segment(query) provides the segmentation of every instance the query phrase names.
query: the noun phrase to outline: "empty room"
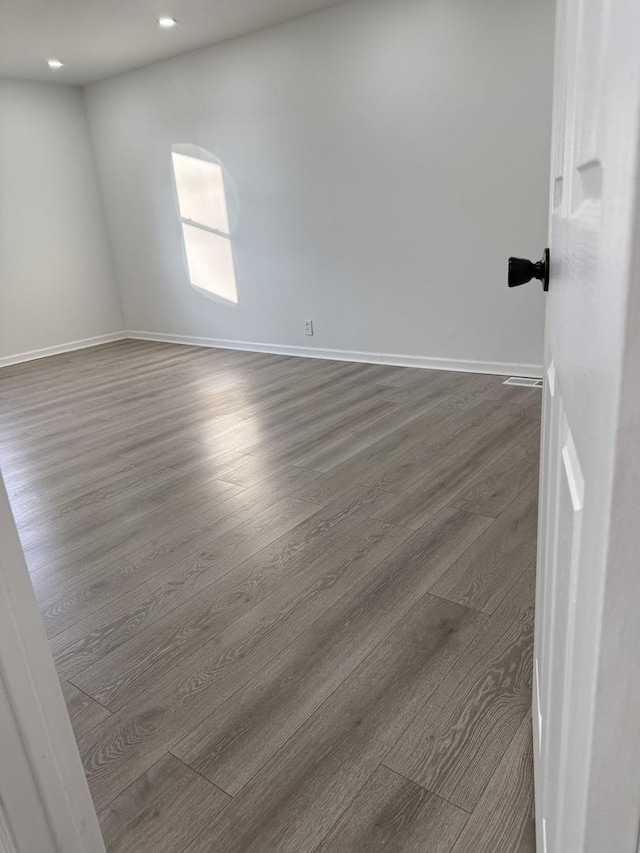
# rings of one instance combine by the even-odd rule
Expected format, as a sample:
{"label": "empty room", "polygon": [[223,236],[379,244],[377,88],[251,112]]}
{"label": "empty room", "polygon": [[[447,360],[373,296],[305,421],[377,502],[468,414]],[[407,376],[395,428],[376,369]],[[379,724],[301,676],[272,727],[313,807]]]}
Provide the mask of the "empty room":
{"label": "empty room", "polygon": [[640,6],[630,0],[171,0],[104,3],[4,0],[0,58],[0,853],[637,853],[640,822],[639,572],[640,446]]}

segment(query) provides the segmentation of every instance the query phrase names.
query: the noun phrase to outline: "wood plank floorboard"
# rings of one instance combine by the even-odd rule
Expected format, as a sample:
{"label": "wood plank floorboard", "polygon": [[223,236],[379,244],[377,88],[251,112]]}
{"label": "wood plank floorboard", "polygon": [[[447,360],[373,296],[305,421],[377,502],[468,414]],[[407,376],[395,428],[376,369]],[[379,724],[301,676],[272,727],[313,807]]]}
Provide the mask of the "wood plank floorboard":
{"label": "wood plank floorboard", "polygon": [[492,853],[503,850],[512,853],[536,853],[533,784],[533,744],[531,718],[526,715],[501,761],[496,771],[453,849],[453,853]]}
{"label": "wood plank floorboard", "polygon": [[[162,575],[165,581],[175,580],[177,564],[204,547],[209,564],[215,559],[210,550],[214,542],[226,547],[228,555],[233,542],[237,543],[235,559],[250,546],[258,550],[291,526],[295,527],[304,517],[315,512],[314,505],[286,499],[291,491],[312,478],[309,472],[292,467],[214,506],[175,529],[171,530],[131,554],[128,560],[116,558],[74,573],[68,583],[55,582],[57,592],[47,597],[39,596],[43,621],[50,637],[81,623],[84,619],[149,581]],[[230,569],[234,566],[230,560],[226,567]],[[253,536],[253,547],[247,540]],[[199,568],[205,568],[199,559]]]}
{"label": "wood plank floorboard", "polygon": [[81,547],[53,549],[45,541],[25,550],[36,595],[41,600],[53,595],[80,578],[101,573],[106,565],[116,560],[129,559],[139,549],[152,543],[164,542],[165,535],[173,531],[172,536],[179,536],[179,532],[194,523],[198,524],[201,516],[213,512],[215,507],[244,492],[242,488],[225,483],[222,489],[218,484],[213,493],[209,488],[196,489],[176,502],[168,494],[164,505],[151,513],[128,520],[121,526],[115,526]]}
{"label": "wood plank floorboard", "polygon": [[[247,559],[257,554],[260,564],[266,556],[259,544],[247,537],[244,551],[239,548],[228,555],[225,542],[221,551],[215,550],[215,557],[208,565],[200,554],[196,556],[186,565],[186,582],[182,584],[182,575],[174,571],[167,582],[153,587],[163,592],[166,585],[179,590],[183,585],[188,588],[177,599],[172,598],[167,615],[142,630],[137,619],[136,628],[111,654],[103,654],[94,665],[82,669],[75,682],[110,708],[118,707],[152,685],[159,674],[188,656],[226,627],[289,581],[302,585],[304,575],[312,571],[308,581],[314,583],[323,578],[318,559],[312,560],[308,549],[303,560],[285,561],[281,559],[283,540],[277,544],[278,558],[269,575],[262,566],[258,576],[254,560]],[[321,560],[327,563],[332,582],[343,567],[352,565],[356,558],[378,554],[383,547],[392,548],[409,534],[405,531],[362,523],[343,528],[342,534],[335,530],[321,555]],[[292,528],[314,510],[310,505],[296,504],[297,517],[287,513],[286,526]],[[265,546],[278,537],[279,530],[269,521],[266,528]],[[139,588],[135,602],[127,601],[127,608],[150,595],[146,589]],[[380,543],[372,540],[372,534],[379,534]],[[365,544],[370,553],[365,554]]]}
{"label": "wood plank floorboard", "polygon": [[389,746],[395,741],[454,663],[477,635],[486,617],[451,603],[428,596],[423,598],[292,737],[270,762],[240,791],[214,821],[188,849],[190,853],[200,853],[212,851],[214,838],[229,853],[244,851],[287,851],[312,850],[322,841],[345,807],[376,769]]}
{"label": "wood plank floorboard", "polygon": [[311,625],[297,641],[288,647],[212,716],[206,720],[171,751],[232,795],[236,794],[259,769],[348,675],[356,666],[425,593],[433,579],[465,549],[487,523],[482,517],[447,511],[420,535],[414,536],[370,572],[339,601]]}
{"label": "wood plank floorboard", "polygon": [[[380,765],[364,786],[325,840],[316,849],[316,853],[386,853],[391,850],[397,853],[450,853],[453,844],[466,824],[468,815],[431,792]],[[465,853],[475,852],[476,847],[467,847]]]}
{"label": "wood plank floorboard", "polygon": [[429,466],[430,470],[403,492],[388,506],[375,515],[382,520],[418,531],[439,509],[454,501],[461,490],[468,486],[469,470],[485,471],[518,437],[522,427],[515,419],[505,418],[490,427],[475,441],[466,440],[462,446],[455,445],[436,466],[431,459]]}
{"label": "wood plank floorboard", "polygon": [[539,464],[539,422],[531,424],[531,433],[524,429],[518,434],[515,444],[506,450],[504,454],[469,480],[468,485],[451,501],[451,505],[469,511],[497,518],[503,511],[509,507],[529,482],[537,481]]}
{"label": "wood plank floorboard", "polygon": [[99,803],[111,798],[125,780],[129,781],[198,726],[204,718],[244,685],[291,643],[295,641],[315,620],[336,603],[353,584],[359,573],[367,570],[376,558],[376,546],[391,535],[397,543],[397,529],[369,519],[364,519],[348,534],[360,540],[356,553],[334,567],[328,576],[321,575],[303,584],[280,587],[256,607],[246,612],[174,668],[156,680],[153,687],[124,704],[106,723],[79,744],[94,799]]}
{"label": "wood plank floorboard", "polygon": [[[241,487],[216,479],[207,472],[200,471],[195,477],[167,470],[171,475],[143,492],[114,505],[113,510],[106,513],[90,513],[78,523],[58,529],[54,523],[40,538],[29,536],[23,546],[28,564],[34,568],[45,568],[49,570],[53,560],[62,559],[65,563],[84,550],[92,548],[99,539],[111,537],[125,526],[132,527],[136,522],[144,529],[146,520],[157,511],[165,511],[171,505],[176,516],[192,497],[197,496],[197,502],[201,505],[207,501],[220,502],[241,491]],[[27,519],[26,532],[30,535],[31,529]],[[22,532],[22,525],[18,521],[18,529]]]}
{"label": "wood plank floorboard", "polygon": [[[212,607],[219,623],[222,617],[217,581],[226,576],[229,571],[313,513],[314,506],[285,499],[255,516],[241,530],[235,528],[211,543],[206,550],[201,550],[173,563],[167,571],[151,578],[100,610],[55,636],[51,644],[60,676],[71,678],[89,668],[110,672],[111,689],[105,686],[94,694],[105,704],[113,706],[116,695],[123,693],[129,683],[151,679],[151,673],[167,667],[179,649],[192,648],[205,631],[204,614]],[[152,626],[151,639],[144,661],[139,668],[135,663],[132,646],[134,637]],[[172,650],[161,642],[168,615],[178,608],[178,613],[171,616],[171,625],[177,618],[176,635]],[[124,654],[124,667],[111,668],[111,662]],[[83,675],[76,683],[87,682],[88,675]],[[115,654],[124,643],[127,647]]]}
{"label": "wood plank floorboard", "polygon": [[[316,479],[312,484],[299,490],[294,496],[316,503],[325,504],[337,499],[357,483],[394,491],[390,484],[404,476],[408,456],[412,479],[406,478],[405,484],[410,484],[426,473],[425,457],[451,442],[457,424],[462,429],[470,429],[481,422],[489,411],[491,406],[483,402],[481,411],[476,410],[477,401],[461,401],[454,396],[445,402],[379,438],[374,433],[366,446]],[[474,410],[471,416],[466,413],[467,406]],[[403,472],[399,477],[397,471]]]}
{"label": "wood plank floorboard", "polygon": [[533,610],[533,584],[527,582],[533,571],[525,570],[526,577],[516,583],[512,592],[493,614],[471,652],[458,662],[386,758],[385,765],[429,789],[466,811],[473,811],[507,747],[525,716],[530,715],[532,674]]}
{"label": "wood plank floorboard", "polygon": [[65,698],[109,853],[375,853],[386,849],[403,853],[534,853],[533,792],[530,706],[540,390],[503,386],[501,377],[342,362],[126,340],[0,369],[0,462]]}
{"label": "wood plank floorboard", "polygon": [[495,521],[439,579],[430,590],[431,593],[488,613],[492,613],[527,567],[535,561],[537,508],[538,501],[537,482],[530,482],[509,508]]}
{"label": "wood plank floorboard", "polygon": [[84,736],[110,716],[110,711],[102,706],[86,694],[67,681],[61,681],[63,694],[73,729],[77,739]]}
{"label": "wood plank floorboard", "polygon": [[169,753],[162,758],[99,814],[100,823],[107,848],[111,853],[171,853],[185,847],[226,803],[229,798]]}

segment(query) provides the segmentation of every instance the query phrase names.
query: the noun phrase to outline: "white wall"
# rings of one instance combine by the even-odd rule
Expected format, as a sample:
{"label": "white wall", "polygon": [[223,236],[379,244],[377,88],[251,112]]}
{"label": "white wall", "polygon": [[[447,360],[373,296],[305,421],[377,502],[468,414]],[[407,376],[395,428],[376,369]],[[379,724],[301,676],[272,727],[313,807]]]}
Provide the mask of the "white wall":
{"label": "white wall", "polygon": [[[227,43],[184,55],[89,87],[85,92],[128,329],[150,332],[285,345],[524,365],[541,364],[544,301],[539,284],[508,292],[505,263],[510,253],[538,258],[546,246],[553,16],[551,0],[353,0],[344,5]],[[240,214],[234,236],[239,298],[237,307],[213,301],[188,286],[172,187],[170,148],[176,142],[192,142],[217,154],[237,184]],[[304,338],[302,320],[314,319],[316,337]]]}
{"label": "white wall", "polygon": [[0,364],[18,354],[58,347],[68,343],[118,332],[124,328],[84,109],[82,90],[67,87],[0,80]]}

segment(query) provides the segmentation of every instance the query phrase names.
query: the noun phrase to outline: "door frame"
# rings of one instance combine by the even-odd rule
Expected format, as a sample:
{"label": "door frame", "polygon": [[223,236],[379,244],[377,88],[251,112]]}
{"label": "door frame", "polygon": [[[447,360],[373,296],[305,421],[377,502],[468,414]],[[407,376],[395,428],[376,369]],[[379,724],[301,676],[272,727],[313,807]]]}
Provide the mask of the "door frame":
{"label": "door frame", "polygon": [[105,853],[105,848],[63,695],[31,583],[3,479],[0,472],[0,664],[0,849],[4,853]]}

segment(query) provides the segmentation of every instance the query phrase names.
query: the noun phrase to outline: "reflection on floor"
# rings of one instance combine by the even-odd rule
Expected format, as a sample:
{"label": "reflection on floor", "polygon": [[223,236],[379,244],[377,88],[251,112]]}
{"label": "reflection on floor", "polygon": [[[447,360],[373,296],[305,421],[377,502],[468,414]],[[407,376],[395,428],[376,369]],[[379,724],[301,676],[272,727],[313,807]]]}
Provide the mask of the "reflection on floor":
{"label": "reflection on floor", "polygon": [[502,378],[125,341],[0,370],[0,460],[108,849],[124,853],[427,851],[431,853],[509,853],[534,850],[531,750],[532,630],[540,391],[502,386]]}

